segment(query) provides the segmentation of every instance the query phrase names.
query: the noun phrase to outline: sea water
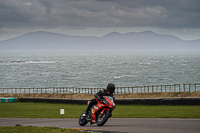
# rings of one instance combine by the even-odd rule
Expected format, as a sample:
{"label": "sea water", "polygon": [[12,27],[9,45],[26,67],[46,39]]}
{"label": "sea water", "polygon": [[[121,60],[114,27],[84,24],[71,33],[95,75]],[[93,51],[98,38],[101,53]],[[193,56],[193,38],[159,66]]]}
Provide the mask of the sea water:
{"label": "sea water", "polygon": [[55,87],[69,87],[92,88],[105,88],[108,83],[114,83],[118,87],[130,87],[148,85],[182,84],[183,83],[200,83],[200,52],[173,52],[0,52],[0,88],[32,88]]}

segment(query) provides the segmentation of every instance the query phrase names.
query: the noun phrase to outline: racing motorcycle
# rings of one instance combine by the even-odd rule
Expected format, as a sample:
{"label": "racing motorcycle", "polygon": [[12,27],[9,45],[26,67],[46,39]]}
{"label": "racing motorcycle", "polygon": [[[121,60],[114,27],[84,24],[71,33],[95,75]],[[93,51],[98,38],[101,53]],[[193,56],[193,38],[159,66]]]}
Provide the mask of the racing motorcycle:
{"label": "racing motorcycle", "polygon": [[[81,115],[79,119],[79,125],[81,126],[85,126],[89,121],[90,123],[91,124],[95,124],[95,123],[99,126],[103,126],[112,115],[112,111],[116,108],[116,106],[114,102],[112,97],[110,96],[103,96],[103,101],[101,101],[97,99],[97,104],[92,106],[90,109],[87,117],[82,116],[84,112]],[[90,102],[91,101],[88,101],[88,106]]]}

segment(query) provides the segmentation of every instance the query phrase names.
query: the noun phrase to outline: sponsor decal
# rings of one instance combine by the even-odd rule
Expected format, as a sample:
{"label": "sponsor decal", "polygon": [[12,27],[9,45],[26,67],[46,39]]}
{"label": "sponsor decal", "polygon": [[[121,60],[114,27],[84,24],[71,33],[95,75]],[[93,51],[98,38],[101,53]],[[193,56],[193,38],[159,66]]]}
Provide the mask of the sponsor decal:
{"label": "sponsor decal", "polygon": [[93,108],[91,112],[92,112],[93,115],[95,112],[95,110]]}
{"label": "sponsor decal", "polygon": [[99,108],[95,106],[94,107],[97,111]]}

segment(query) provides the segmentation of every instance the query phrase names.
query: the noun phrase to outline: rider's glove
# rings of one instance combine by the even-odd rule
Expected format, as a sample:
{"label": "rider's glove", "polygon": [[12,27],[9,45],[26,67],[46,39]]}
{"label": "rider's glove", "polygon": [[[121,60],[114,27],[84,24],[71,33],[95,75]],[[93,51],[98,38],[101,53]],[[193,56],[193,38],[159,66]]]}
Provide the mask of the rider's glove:
{"label": "rider's glove", "polygon": [[104,99],[99,98],[98,100],[100,101],[104,101]]}
{"label": "rider's glove", "polygon": [[99,101],[103,101],[101,102],[105,103],[106,99],[102,99]]}

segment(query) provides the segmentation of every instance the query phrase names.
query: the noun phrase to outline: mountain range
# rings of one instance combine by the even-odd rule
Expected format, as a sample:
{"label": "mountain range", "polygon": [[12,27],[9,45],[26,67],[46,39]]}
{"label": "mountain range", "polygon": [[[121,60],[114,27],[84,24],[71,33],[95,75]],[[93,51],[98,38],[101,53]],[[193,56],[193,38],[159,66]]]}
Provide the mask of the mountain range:
{"label": "mountain range", "polygon": [[0,51],[200,51],[200,39],[196,40],[186,41],[174,36],[170,35],[157,34],[151,31],[137,32],[133,32],[122,34],[117,32],[113,32],[101,37],[89,36],[78,36],[66,35],[58,33],[55,33],[40,31],[36,32],[30,32],[25,34],[8,40],[0,41]]}

